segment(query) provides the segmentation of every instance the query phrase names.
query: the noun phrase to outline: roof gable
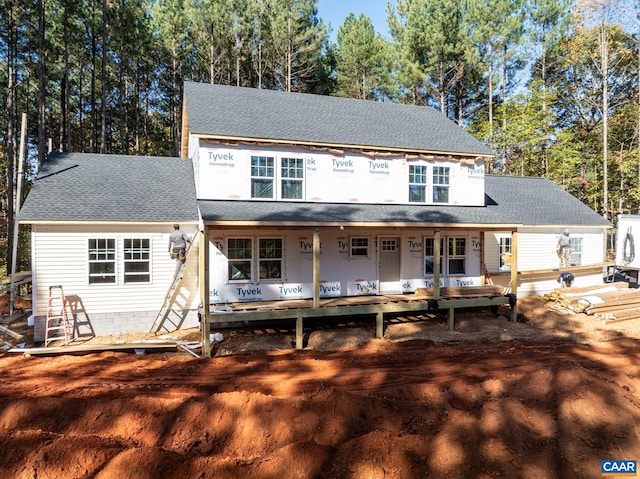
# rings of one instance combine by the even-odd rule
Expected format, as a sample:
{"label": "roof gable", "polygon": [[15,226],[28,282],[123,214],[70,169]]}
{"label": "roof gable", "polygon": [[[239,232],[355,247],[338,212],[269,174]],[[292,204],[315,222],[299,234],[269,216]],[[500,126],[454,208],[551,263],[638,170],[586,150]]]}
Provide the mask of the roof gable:
{"label": "roof gable", "polygon": [[435,109],[428,107],[299,93],[189,82],[184,85],[186,123],[190,134],[222,138],[375,149],[387,149],[411,152],[423,152],[485,156],[493,156],[493,151]]}

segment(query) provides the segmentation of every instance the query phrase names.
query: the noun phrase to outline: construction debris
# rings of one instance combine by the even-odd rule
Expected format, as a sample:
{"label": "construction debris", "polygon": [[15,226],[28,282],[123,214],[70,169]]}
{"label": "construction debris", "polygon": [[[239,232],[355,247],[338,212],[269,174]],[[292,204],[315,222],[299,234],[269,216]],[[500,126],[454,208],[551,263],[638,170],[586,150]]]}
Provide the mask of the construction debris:
{"label": "construction debris", "polygon": [[577,288],[558,288],[542,297],[546,300],[552,302],[556,306],[565,309],[570,312],[587,314],[605,323],[636,319],[640,319],[640,289],[630,288],[627,282],[617,282],[605,285]]}

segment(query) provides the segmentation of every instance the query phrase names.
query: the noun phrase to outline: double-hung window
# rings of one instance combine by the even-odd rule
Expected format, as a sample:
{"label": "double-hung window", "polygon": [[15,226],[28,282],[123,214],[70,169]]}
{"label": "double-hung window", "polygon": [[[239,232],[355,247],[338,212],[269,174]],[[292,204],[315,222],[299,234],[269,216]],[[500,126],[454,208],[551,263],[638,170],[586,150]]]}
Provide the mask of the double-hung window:
{"label": "double-hung window", "polygon": [[133,283],[150,282],[150,239],[124,239],[124,283]]}
{"label": "double-hung window", "polygon": [[427,169],[427,166],[423,165],[409,165],[409,202],[417,202],[422,203],[426,202]]}
{"label": "double-hung window", "polygon": [[448,239],[448,274],[451,275],[458,274],[462,275],[466,274],[466,238],[459,238],[453,237]]}
{"label": "double-hung window", "polygon": [[252,198],[274,199],[274,157],[258,156],[251,156],[251,192]]}
{"label": "double-hung window", "polygon": [[572,266],[578,266],[582,265],[582,259],[581,261],[583,250],[583,238],[579,237],[570,237],[569,242],[570,240],[571,255],[570,262]]}
{"label": "double-hung window", "polygon": [[281,158],[281,195],[282,199],[302,199],[303,197],[304,160],[301,158]]}
{"label": "double-hung window", "polygon": [[116,241],[112,238],[101,238],[99,239],[88,239],[88,246],[89,274],[89,284],[95,284],[116,283]]}
{"label": "double-hung window", "polygon": [[259,279],[264,280],[269,280],[282,279],[283,246],[281,238],[259,238],[258,242],[259,246],[258,258],[259,266]]}
{"label": "double-hung window", "polygon": [[350,242],[350,257],[369,257],[369,237],[351,237]]}
{"label": "double-hung window", "polygon": [[499,271],[511,271],[511,237],[507,236],[502,236],[504,237],[499,237]]}
{"label": "double-hung window", "polygon": [[450,167],[441,167],[433,166],[433,203],[449,203],[449,175]]}
{"label": "double-hung window", "polygon": [[[434,275],[435,255],[435,242],[434,238],[424,238],[424,275]],[[444,242],[443,238],[440,238],[440,264],[439,273],[442,274],[443,263],[444,247]]]}
{"label": "double-hung window", "polygon": [[229,238],[227,246],[228,256],[228,279],[231,281],[251,281],[252,277],[252,238]]}

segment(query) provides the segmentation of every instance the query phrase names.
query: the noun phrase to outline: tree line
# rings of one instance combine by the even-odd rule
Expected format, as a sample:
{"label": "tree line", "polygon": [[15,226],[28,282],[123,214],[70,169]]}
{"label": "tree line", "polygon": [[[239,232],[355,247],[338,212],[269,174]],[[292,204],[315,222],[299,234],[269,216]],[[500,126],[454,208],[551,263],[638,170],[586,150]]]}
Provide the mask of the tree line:
{"label": "tree line", "polygon": [[179,155],[183,80],[425,105],[436,108],[495,150],[495,160],[485,166],[488,173],[548,177],[611,220],[619,213],[638,213],[640,206],[640,133],[640,34],[639,5],[629,0],[392,0],[387,7],[389,37],[381,36],[367,16],[350,14],[338,28],[335,43],[331,38],[330,26],[318,16],[317,0],[0,0],[0,90],[6,106],[0,110],[0,164],[6,179],[0,187],[2,229],[0,269],[9,262],[16,188],[21,113],[27,114],[29,180],[50,150],[162,156]]}

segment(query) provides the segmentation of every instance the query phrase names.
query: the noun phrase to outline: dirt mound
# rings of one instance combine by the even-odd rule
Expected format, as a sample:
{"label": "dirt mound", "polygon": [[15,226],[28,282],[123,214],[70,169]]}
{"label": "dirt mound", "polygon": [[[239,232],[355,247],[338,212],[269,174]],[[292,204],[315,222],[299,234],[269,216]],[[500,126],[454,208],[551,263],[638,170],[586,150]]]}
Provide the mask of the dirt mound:
{"label": "dirt mound", "polygon": [[640,443],[640,343],[636,325],[620,323],[614,327],[577,315],[564,315],[537,299],[522,302],[522,323],[509,323],[506,318],[481,311],[457,312],[457,331],[448,331],[445,319],[429,317],[398,318],[387,323],[384,340],[372,340],[373,324],[306,331],[306,350],[293,350],[291,332],[225,331],[224,341],[216,345],[219,355],[209,360],[173,354],[139,355],[115,352],[47,357],[4,355],[0,359],[0,476],[20,479],[67,478],[371,478],[599,478],[601,459],[637,459]]}

